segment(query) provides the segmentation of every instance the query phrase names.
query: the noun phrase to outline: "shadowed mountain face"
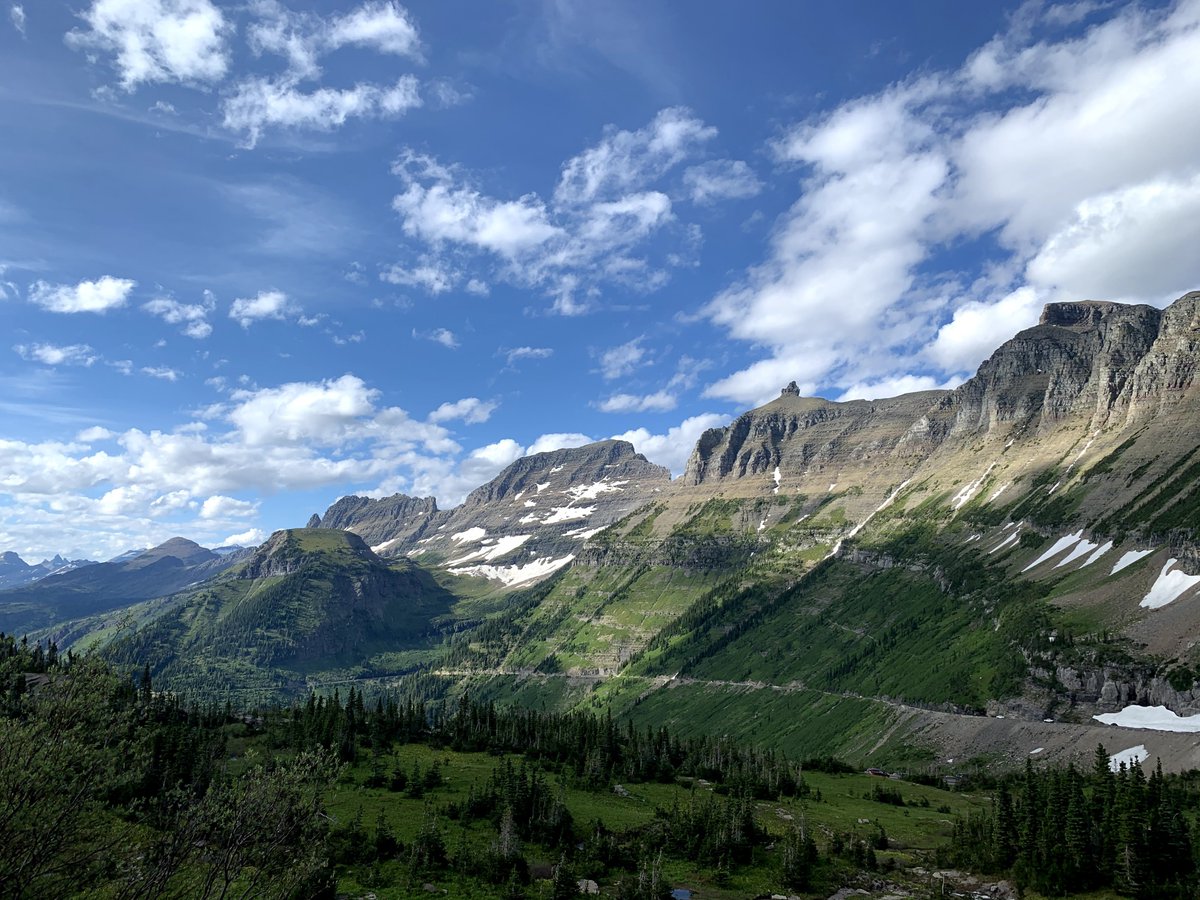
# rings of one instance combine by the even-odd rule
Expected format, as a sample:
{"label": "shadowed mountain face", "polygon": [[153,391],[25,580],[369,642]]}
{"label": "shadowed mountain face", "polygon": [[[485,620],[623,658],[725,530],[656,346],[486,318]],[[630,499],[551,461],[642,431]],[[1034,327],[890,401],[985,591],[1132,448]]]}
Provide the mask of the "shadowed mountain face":
{"label": "shadowed mountain face", "polygon": [[0,590],[26,585],[42,579],[48,576],[95,564],[89,560],[69,560],[59,555],[36,564],[28,564],[17,554],[11,551],[0,554]]}
{"label": "shadowed mountain face", "polygon": [[337,670],[359,670],[372,657],[402,654],[403,650],[424,647],[437,633],[433,623],[447,614],[454,598],[420,568],[402,559],[389,566],[353,533],[322,529],[296,529],[277,532],[233,569],[219,577],[140,610],[142,616],[132,634],[109,647],[112,658],[135,665],[148,660],[157,676],[176,688],[205,696],[220,694],[256,699],[304,691],[307,676],[326,676]]}
{"label": "shadowed mountain face", "polygon": [[189,540],[176,537],[159,546],[118,561],[96,564],[49,576],[29,585],[0,592],[0,632],[17,633],[44,628],[54,623],[91,615],[174,592],[192,583],[202,581],[223,571],[238,561],[238,554],[219,556]]}

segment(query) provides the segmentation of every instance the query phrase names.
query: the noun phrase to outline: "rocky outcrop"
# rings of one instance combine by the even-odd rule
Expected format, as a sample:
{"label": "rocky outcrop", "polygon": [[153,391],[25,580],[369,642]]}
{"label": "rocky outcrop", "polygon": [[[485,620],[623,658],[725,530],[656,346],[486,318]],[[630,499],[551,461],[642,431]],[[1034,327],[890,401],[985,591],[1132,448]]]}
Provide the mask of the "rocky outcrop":
{"label": "rocky outcrop", "polygon": [[445,514],[440,515],[435,498],[413,498],[401,493],[377,500],[358,496],[349,496],[341,498],[328,508],[323,516],[314,516],[318,523],[307,526],[349,531],[358,535],[379,552],[391,555],[402,552],[425,535],[426,531],[445,520]]}

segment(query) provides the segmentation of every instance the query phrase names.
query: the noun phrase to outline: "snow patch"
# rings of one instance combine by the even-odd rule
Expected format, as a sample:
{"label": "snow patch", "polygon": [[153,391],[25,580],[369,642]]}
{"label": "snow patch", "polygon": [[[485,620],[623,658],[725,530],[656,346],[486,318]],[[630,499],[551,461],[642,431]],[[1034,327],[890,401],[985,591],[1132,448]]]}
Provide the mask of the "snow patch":
{"label": "snow patch", "polygon": [[1026,572],[1046,561],[1079,542],[1083,537],[1083,532],[1081,528],[1080,532],[1062,537],[1046,551],[1033,562],[1028,565],[1021,571]]}
{"label": "snow patch", "polygon": [[481,527],[473,527],[466,530],[451,535],[452,540],[460,543],[473,542],[483,539],[486,535],[486,530]]}
{"label": "snow patch", "polygon": [[964,487],[952,500],[953,508],[956,512],[971,499],[979,489],[996,464],[992,463],[979,478]]}
{"label": "snow patch", "polygon": [[1144,744],[1132,747],[1114,754],[1110,758],[1110,768],[1113,772],[1117,772],[1123,762],[1128,768],[1135,764],[1137,764],[1148,758],[1149,754]]}
{"label": "snow patch", "polygon": [[1039,747],[1030,751],[1028,755],[1036,755],[1044,752],[1045,747]]}
{"label": "snow patch", "polygon": [[[775,466],[773,473],[774,487],[773,494],[778,494],[781,483],[781,471],[779,466]],[[759,530],[762,530],[761,526]]]}
{"label": "snow patch", "polygon": [[448,566],[455,566],[471,560],[480,559],[484,561],[492,561],[517,549],[531,539],[533,535],[512,535],[502,537],[474,552],[447,563]]}
{"label": "snow patch", "polygon": [[585,518],[594,513],[597,507],[591,506],[589,507],[562,507],[553,509],[550,515],[543,520],[543,524],[552,524],[577,520]]}
{"label": "snow patch", "polygon": [[1085,538],[1081,538],[1079,542],[1070,553],[1055,565],[1054,568],[1060,568],[1085,555],[1090,553],[1098,547],[1099,545],[1090,541]]}
{"label": "snow patch", "polygon": [[569,488],[564,492],[572,496],[572,502],[577,502],[581,500],[595,500],[600,493],[618,492],[622,490],[622,485],[628,484],[628,479],[609,483],[606,478],[593,484],[586,486],[578,486]]}
{"label": "snow patch", "polygon": [[837,483],[835,482],[830,484],[828,491],[832,493],[837,486]]}
{"label": "snow patch", "polygon": [[559,465],[554,467],[549,470],[551,474],[557,473],[563,469],[565,465]]}
{"label": "snow patch", "polygon": [[1139,606],[1154,609],[1167,605],[1177,599],[1193,587],[1200,583],[1200,575],[1190,575],[1180,570],[1171,571],[1172,567],[1179,561],[1172,557],[1167,561],[1155,583],[1148,594],[1144,597]]}
{"label": "snow patch", "polygon": [[518,522],[522,524],[528,524],[540,521],[536,514],[530,513],[520,518]]}
{"label": "snow patch", "polygon": [[604,530],[606,526],[589,529],[573,529],[564,533],[566,535],[584,541],[588,540],[595,535]]}
{"label": "snow patch", "polygon": [[1135,728],[1182,733],[1200,733],[1200,715],[1183,717],[1164,706],[1146,706],[1130,705],[1116,713],[1099,714],[1091,717],[1103,724],[1127,728]]}
{"label": "snow patch", "polygon": [[764,530],[766,526],[767,519],[764,517],[760,522],[757,529],[760,532]]}
{"label": "snow patch", "polygon": [[531,508],[537,505],[536,501],[532,500],[526,500],[523,504],[525,508]]}
{"label": "snow patch", "polygon": [[1087,567],[1097,561],[1110,551],[1114,545],[1113,541],[1109,540],[1095,550],[1084,563],[1081,568]]}
{"label": "snow patch", "polygon": [[1019,537],[1019,528],[1018,530],[1009,535],[999,544],[990,551],[989,554],[994,554],[1016,541]]}
{"label": "snow patch", "polygon": [[535,484],[536,489],[539,495],[543,491],[550,486],[550,482],[543,483],[539,483]]}
{"label": "snow patch", "polygon": [[1111,571],[1110,575],[1114,575],[1138,561],[1154,552],[1151,548],[1147,550],[1140,550],[1128,551],[1120,558]]}
{"label": "snow patch", "polygon": [[988,503],[994,502],[1007,488],[1011,486],[1012,482],[1011,481],[1006,483],[996,490],[988,499]]}
{"label": "snow patch", "polygon": [[508,586],[520,584],[547,576],[568,564],[575,558],[573,554],[557,559],[541,557],[521,566],[498,567],[489,565],[478,565],[449,569],[454,574],[475,576],[501,582]]}

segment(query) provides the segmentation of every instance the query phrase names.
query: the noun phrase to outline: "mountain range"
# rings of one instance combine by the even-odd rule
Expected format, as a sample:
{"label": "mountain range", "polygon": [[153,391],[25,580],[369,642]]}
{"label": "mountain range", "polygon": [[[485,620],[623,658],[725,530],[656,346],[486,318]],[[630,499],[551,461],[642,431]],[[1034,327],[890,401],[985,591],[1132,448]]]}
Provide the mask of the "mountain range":
{"label": "mountain range", "polygon": [[[440,510],[432,497],[342,498],[301,528],[276,533],[258,550],[221,556],[179,539],[126,561],[91,566],[0,593],[0,623],[105,648],[130,667],[149,662],[161,683],[222,696],[286,698],[345,682],[385,684],[418,672],[445,691],[559,709],[604,709],[686,733],[730,733],[790,750],[908,764],[959,758],[1018,760],[1086,755],[1097,743],[1159,755],[1169,768],[1200,767],[1189,716],[1200,714],[1200,383],[1200,296],[1197,291],[1163,309],[1103,302],[1051,303],[1038,324],[1005,342],[959,388],[849,403],[802,397],[792,383],[774,400],[702,435],[679,479],[616,440],[519,459],[453,510]],[[1126,729],[1133,722],[1175,730]]]}

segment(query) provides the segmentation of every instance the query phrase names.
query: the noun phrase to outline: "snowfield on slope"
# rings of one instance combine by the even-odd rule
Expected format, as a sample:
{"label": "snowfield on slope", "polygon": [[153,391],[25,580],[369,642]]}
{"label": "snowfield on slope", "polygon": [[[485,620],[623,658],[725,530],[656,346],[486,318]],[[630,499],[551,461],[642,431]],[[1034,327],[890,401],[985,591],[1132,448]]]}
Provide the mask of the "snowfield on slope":
{"label": "snowfield on slope", "polygon": [[1099,714],[1092,717],[1104,724],[1127,728],[1135,728],[1182,733],[1200,733],[1200,715],[1183,717],[1164,706],[1147,706],[1130,705],[1116,713]]}

